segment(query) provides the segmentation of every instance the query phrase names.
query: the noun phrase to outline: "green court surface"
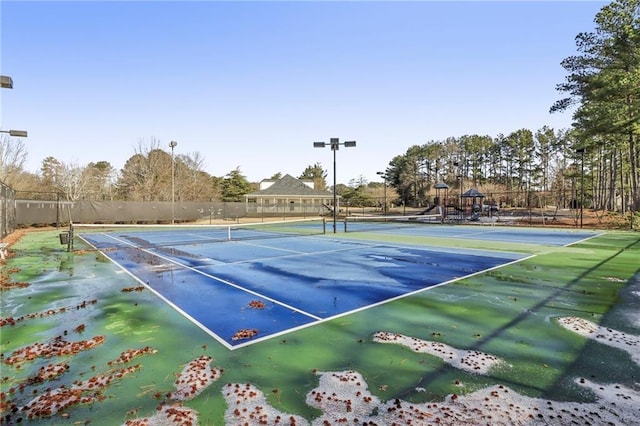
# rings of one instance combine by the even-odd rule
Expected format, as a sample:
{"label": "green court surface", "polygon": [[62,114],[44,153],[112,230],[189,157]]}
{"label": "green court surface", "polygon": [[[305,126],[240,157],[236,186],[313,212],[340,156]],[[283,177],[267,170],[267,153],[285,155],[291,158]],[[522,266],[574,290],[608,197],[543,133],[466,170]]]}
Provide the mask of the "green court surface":
{"label": "green court surface", "polygon": [[[638,339],[640,332],[640,233],[607,232],[569,246],[501,241],[499,250],[527,255],[523,260],[307,327],[230,351],[97,251],[77,239],[72,253],[59,243],[57,231],[32,231],[10,248],[13,254],[1,268],[10,282],[26,284],[2,291],[0,339],[3,424],[71,424],[116,425],[157,414],[160,405],[173,403],[167,395],[176,390],[175,379],[186,364],[201,356],[212,357],[211,365],[222,370],[219,378],[206,386],[198,395],[181,403],[196,412],[199,425],[235,424],[223,394],[230,384],[250,384],[264,393],[267,404],[282,413],[312,422],[323,412],[307,403],[306,396],[318,387],[318,372],[356,372],[362,375],[370,393],[382,401],[404,400],[411,403],[440,402],[449,394],[464,395],[494,385],[505,385],[519,394],[559,401],[594,402],[594,394],[575,383],[579,376],[604,385],[612,383],[638,391],[640,345],[634,355],[591,340],[558,326],[558,317],[578,317]],[[378,343],[373,336],[379,332],[392,332],[461,349],[481,351],[505,361],[484,375],[454,367],[435,356],[416,352],[400,345]],[[28,419],[25,412],[18,410],[49,390],[62,388],[132,365],[135,371],[116,378],[92,394],[93,400],[69,406],[57,413]],[[495,249],[487,241],[443,236],[398,235],[373,233],[324,234],[313,238],[345,239],[473,250]],[[99,345],[62,356],[40,357],[18,363],[7,363],[22,349],[53,341],[57,337],[67,341],[85,341],[98,337],[105,338]],[[36,380],[40,370],[52,364],[66,364],[65,372],[47,380]],[[114,363],[125,351],[145,349],[126,364]]]}

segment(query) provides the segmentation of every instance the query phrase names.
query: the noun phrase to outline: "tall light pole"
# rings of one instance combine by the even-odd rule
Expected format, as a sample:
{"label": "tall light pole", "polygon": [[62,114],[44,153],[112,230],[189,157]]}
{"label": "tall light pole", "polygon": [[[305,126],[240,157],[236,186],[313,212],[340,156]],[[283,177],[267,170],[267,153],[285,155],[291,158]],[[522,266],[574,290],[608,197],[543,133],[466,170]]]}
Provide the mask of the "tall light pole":
{"label": "tall light pole", "polygon": [[578,148],[575,152],[581,154],[581,186],[580,207],[580,228],[583,228],[583,219],[584,197],[584,158],[585,148]]}
{"label": "tall light pole", "polygon": [[171,149],[171,176],[172,188],[171,193],[172,197],[172,205],[171,203],[172,210],[171,223],[174,224],[175,218],[175,174],[174,169],[175,171],[174,162],[174,149],[177,145],[177,141],[170,141],[169,145]]}
{"label": "tall light pole", "polygon": [[[356,147],[356,141],[347,141],[340,143],[338,138],[330,138],[329,146],[333,152],[333,232],[336,233],[337,231],[337,220],[338,208],[337,204],[336,181],[336,151],[339,150],[339,146],[342,145],[345,147]],[[324,142],[314,142],[313,144],[314,148],[324,148],[328,145]]]}
{"label": "tall light pole", "polygon": [[384,180],[384,205],[383,212],[386,217],[387,213],[387,176],[385,172],[378,171],[376,174],[382,176]]}

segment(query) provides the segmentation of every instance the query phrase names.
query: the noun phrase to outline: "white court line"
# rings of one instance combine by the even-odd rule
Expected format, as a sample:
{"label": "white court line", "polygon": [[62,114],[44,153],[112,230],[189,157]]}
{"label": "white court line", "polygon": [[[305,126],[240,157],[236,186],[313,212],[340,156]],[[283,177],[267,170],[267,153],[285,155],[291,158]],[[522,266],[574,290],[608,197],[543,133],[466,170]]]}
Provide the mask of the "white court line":
{"label": "white court line", "polygon": [[222,262],[218,264],[206,265],[201,266],[202,268],[221,267],[227,265],[233,265],[271,260],[276,260],[290,258],[302,257],[337,253],[347,251],[367,249],[374,247],[384,247],[380,244],[361,244],[357,247],[350,247],[312,252],[304,252],[287,249],[275,248],[271,246],[252,243],[248,243],[241,241],[230,241],[230,243],[234,243],[262,248],[272,249],[290,252],[291,254],[279,256],[275,256],[242,260],[231,262]]}
{"label": "white court line", "polygon": [[227,239],[225,235],[224,238],[213,238],[213,235],[205,235],[199,234],[187,233],[186,236],[191,236],[204,241],[215,239],[217,241],[227,241]]}
{"label": "white court line", "polygon": [[279,301],[263,294],[245,288],[223,279],[207,273],[164,256],[146,249],[141,248],[133,244],[121,239],[105,234],[104,235],[119,242],[120,242],[162,259],[168,262],[182,267],[237,289],[269,301],[275,304],[299,313],[303,315],[318,320],[322,318],[295,307]]}
{"label": "white court line", "polygon": [[[454,239],[472,237],[476,235],[489,235],[498,234],[512,230],[518,230],[518,228],[511,227],[497,228],[492,227],[488,229],[484,228],[476,232],[470,232],[447,236],[426,234],[425,237],[444,238],[450,238]],[[562,247],[568,247],[605,234],[607,232],[602,232],[564,245],[556,245]],[[545,245],[544,243],[540,243],[533,241],[514,239],[508,239],[503,242],[509,243],[522,244]],[[580,232],[589,232],[591,231],[568,229],[544,229],[548,231],[562,233],[566,235],[568,234]],[[529,228],[531,231],[525,231],[534,233],[538,230]],[[489,242],[494,242],[497,240],[482,240]],[[519,229],[520,232],[524,231],[523,229]],[[551,243],[552,246],[556,244]]]}
{"label": "white court line", "polygon": [[[494,230],[489,230],[487,231],[482,231],[470,232],[451,236],[451,238],[466,238],[470,236],[491,234],[503,232],[503,230],[499,230],[493,231]],[[490,228],[493,229],[495,228]]]}
{"label": "white court line", "polygon": [[[145,282],[136,276],[126,268],[114,259],[107,255],[85,239],[82,235],[77,235],[86,243],[102,253],[108,259],[117,266],[124,272],[130,276],[149,290],[175,310],[217,341],[231,351],[234,347],[228,343],[223,339],[180,308],[170,300],[154,289]],[[103,234],[101,234],[107,236],[109,235]]]}
{"label": "white court line", "polygon": [[[503,233],[515,230],[515,228],[503,227],[505,228],[498,228],[493,227],[489,228],[481,228],[475,232],[468,232],[450,236],[450,238],[463,238],[472,237],[478,235],[491,235]],[[520,244],[524,243],[533,244],[539,245],[539,243],[531,241],[506,239],[504,242],[509,243],[516,243]],[[495,240],[493,240],[486,240],[491,242]],[[525,232],[531,232],[527,231]],[[532,232],[536,231],[531,231]]]}
{"label": "white court line", "polygon": [[[210,278],[238,289],[265,299],[281,306],[286,307],[316,320],[309,323],[290,328],[258,338],[234,345],[230,345],[219,336],[193,318],[166,298],[149,286],[108,256],[110,260],[154,293],[188,319],[225,346],[228,350],[234,350],[294,332],[352,314],[376,307],[442,286],[493,270],[517,263],[538,256],[534,254],[492,267],[413,291],[332,316],[324,318],[316,316],[256,292],[252,291],[179,262],[148,250],[140,248],[133,244],[107,234],[103,235],[132,247],[137,248],[147,253]],[[358,247],[353,247],[310,253],[301,252],[289,255],[269,258],[264,259],[274,259],[332,253],[353,250],[360,250],[375,247],[385,247],[388,243],[374,244],[361,244],[359,240],[353,239],[358,242]],[[418,247],[428,251],[434,251],[437,247],[427,248],[419,245],[407,244],[401,246]],[[258,244],[236,241],[234,242],[259,247],[274,248]],[[235,264],[259,261],[255,260],[235,262]],[[476,249],[468,249],[472,251],[485,251]],[[450,253],[459,253],[454,250]]]}
{"label": "white court line", "polygon": [[581,243],[589,240],[596,237],[607,234],[605,233],[607,232],[602,232],[596,234],[577,241],[572,242],[565,245],[562,247],[569,247],[575,244]]}
{"label": "white court line", "polygon": [[[488,235],[492,235],[507,232],[509,228],[500,229],[492,228],[490,230],[483,232],[480,231],[453,236],[450,238],[463,238],[472,237],[476,235],[481,235],[479,236]],[[520,244],[525,244],[544,245],[537,242],[517,239],[512,239],[508,238],[503,241],[495,240],[490,238],[488,239],[481,239],[479,240],[486,241],[489,243],[494,242],[500,242]]]}
{"label": "white court line", "polygon": [[243,343],[234,346],[231,350],[237,349],[284,335],[296,331],[310,327],[340,318],[349,315],[370,309],[379,306],[424,292],[465,279],[487,272],[520,262],[538,256],[534,254],[486,269],[474,272],[464,276],[456,278],[403,294],[355,309],[329,317],[321,319],[315,322],[305,324],[276,333]]}

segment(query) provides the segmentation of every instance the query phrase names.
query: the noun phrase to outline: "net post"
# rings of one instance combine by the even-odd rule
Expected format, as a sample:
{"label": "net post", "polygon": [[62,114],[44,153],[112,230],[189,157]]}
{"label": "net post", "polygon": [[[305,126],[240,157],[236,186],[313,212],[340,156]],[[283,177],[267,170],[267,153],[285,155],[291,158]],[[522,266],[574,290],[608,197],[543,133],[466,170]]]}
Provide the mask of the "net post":
{"label": "net post", "polygon": [[67,248],[67,252],[71,252],[73,249],[73,237],[74,231],[73,224],[70,220],[68,234]]}
{"label": "net post", "polygon": [[323,230],[322,233],[325,234],[326,234],[326,219],[324,216],[322,219],[322,226]]}
{"label": "net post", "polygon": [[231,241],[231,226],[227,226],[227,241]]}
{"label": "net post", "polygon": [[347,230],[347,216],[345,216],[344,221],[344,231],[346,234]]}

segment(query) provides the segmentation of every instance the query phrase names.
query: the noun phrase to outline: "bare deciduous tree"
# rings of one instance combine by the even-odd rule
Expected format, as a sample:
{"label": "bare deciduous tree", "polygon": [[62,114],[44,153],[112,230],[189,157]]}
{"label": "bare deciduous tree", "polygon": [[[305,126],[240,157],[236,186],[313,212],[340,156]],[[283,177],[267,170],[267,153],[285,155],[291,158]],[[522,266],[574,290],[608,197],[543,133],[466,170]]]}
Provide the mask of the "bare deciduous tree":
{"label": "bare deciduous tree", "polygon": [[160,148],[160,141],[154,137],[149,140],[140,139],[134,153],[126,163],[117,182],[117,190],[120,197],[130,200],[146,201],[170,199],[171,183],[171,157]]}
{"label": "bare deciduous tree", "polygon": [[27,153],[24,142],[19,138],[15,138],[2,134],[0,137],[0,180],[10,186],[15,187],[18,183],[18,179],[23,169],[24,164],[27,158]]}

